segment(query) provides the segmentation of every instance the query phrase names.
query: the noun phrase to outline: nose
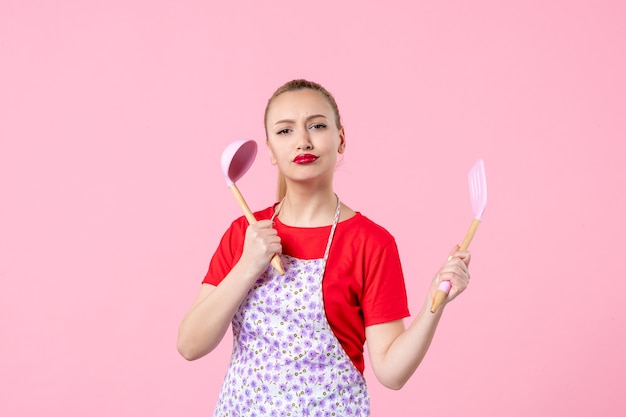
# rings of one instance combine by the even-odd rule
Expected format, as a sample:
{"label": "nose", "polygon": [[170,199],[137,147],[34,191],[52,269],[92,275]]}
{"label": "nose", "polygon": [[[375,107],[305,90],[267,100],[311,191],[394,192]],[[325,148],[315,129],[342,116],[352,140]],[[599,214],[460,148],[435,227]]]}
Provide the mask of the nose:
{"label": "nose", "polygon": [[297,149],[300,150],[309,150],[313,148],[308,129],[305,128],[301,130],[302,133],[298,135],[297,145]]}

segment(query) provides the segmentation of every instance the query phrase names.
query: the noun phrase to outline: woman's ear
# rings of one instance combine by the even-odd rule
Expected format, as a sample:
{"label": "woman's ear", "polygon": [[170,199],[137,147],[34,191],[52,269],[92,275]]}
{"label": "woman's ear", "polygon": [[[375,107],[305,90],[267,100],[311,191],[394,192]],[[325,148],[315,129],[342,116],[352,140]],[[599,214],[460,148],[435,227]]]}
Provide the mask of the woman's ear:
{"label": "woman's ear", "polygon": [[341,154],[343,154],[345,150],[346,143],[345,138],[345,131],[343,127],[340,130],[339,134],[340,142],[338,149],[338,153]]}

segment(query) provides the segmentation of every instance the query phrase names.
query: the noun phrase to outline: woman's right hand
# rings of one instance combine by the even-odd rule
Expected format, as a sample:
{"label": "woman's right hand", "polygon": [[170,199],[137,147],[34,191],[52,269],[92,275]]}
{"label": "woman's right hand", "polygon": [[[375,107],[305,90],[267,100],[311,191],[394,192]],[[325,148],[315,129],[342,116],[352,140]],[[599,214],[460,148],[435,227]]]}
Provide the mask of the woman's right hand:
{"label": "woman's right hand", "polygon": [[240,261],[246,266],[255,279],[266,269],[274,255],[282,252],[281,240],[273,226],[272,220],[262,220],[249,225],[246,230],[243,250]]}

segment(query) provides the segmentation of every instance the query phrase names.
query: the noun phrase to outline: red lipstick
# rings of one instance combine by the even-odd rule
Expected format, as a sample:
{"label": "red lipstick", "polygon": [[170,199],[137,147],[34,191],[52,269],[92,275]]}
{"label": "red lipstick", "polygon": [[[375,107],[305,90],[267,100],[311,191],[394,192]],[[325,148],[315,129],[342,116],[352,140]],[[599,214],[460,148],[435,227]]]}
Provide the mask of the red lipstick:
{"label": "red lipstick", "polygon": [[311,154],[301,154],[296,156],[293,160],[294,163],[299,164],[306,164],[311,163],[317,160],[318,158],[319,157]]}

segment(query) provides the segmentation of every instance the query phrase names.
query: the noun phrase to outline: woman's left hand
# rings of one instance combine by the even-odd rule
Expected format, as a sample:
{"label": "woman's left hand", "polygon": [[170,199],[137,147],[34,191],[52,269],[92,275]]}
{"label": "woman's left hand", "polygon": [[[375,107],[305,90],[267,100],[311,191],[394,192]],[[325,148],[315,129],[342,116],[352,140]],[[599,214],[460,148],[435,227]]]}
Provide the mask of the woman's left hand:
{"label": "woman's left hand", "polygon": [[434,294],[441,281],[450,281],[451,285],[451,289],[445,302],[450,302],[466,289],[469,283],[470,275],[468,267],[471,259],[471,254],[467,251],[460,251],[457,244],[452,250],[448,259],[438,272],[431,286],[431,299]]}

